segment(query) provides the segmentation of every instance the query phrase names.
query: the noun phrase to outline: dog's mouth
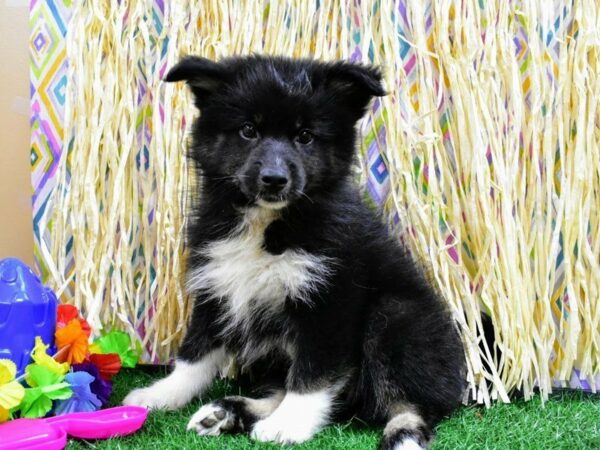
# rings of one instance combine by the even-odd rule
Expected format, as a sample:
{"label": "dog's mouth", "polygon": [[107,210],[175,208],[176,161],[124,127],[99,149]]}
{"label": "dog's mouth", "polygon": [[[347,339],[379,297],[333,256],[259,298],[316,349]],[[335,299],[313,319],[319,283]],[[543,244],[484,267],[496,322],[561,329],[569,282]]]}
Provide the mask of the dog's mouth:
{"label": "dog's mouth", "polygon": [[260,206],[267,209],[272,209],[277,210],[282,209],[289,205],[287,201],[267,201],[263,199],[258,199],[256,203]]}
{"label": "dog's mouth", "polygon": [[261,194],[255,199],[256,204],[263,208],[272,209],[281,209],[286,207],[289,203],[289,199],[286,195],[265,194]]}

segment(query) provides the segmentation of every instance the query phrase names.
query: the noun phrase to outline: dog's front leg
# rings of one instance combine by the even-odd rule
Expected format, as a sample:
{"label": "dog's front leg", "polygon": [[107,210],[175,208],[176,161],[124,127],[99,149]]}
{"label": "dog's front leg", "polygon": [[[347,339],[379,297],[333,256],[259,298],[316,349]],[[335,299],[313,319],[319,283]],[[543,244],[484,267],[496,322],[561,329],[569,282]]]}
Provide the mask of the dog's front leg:
{"label": "dog's front leg", "polygon": [[300,443],[310,439],[328,423],[332,409],[332,403],[335,395],[334,386],[310,392],[287,392],[279,407],[268,417],[257,422],[252,429],[251,436],[255,439],[261,441],[268,441],[286,444]]}
{"label": "dog's front leg", "polygon": [[333,412],[333,406],[336,398],[344,384],[344,377],[331,377],[335,373],[340,373],[332,363],[336,363],[335,357],[326,363],[319,359],[315,360],[314,353],[304,348],[297,353],[287,378],[285,396],[277,408],[267,417],[255,423],[251,432],[251,437],[260,441],[268,441],[286,444],[300,443],[309,440],[325,426],[329,423]]}
{"label": "dog's front leg", "polygon": [[193,312],[191,322],[177,358],[174,369],[169,375],[148,387],[136,389],[129,393],[122,402],[126,405],[136,405],[154,409],[165,409],[174,410],[182,407],[196,396],[201,395],[210,385],[227,358],[227,354],[215,328],[214,312],[211,305],[197,300]]}

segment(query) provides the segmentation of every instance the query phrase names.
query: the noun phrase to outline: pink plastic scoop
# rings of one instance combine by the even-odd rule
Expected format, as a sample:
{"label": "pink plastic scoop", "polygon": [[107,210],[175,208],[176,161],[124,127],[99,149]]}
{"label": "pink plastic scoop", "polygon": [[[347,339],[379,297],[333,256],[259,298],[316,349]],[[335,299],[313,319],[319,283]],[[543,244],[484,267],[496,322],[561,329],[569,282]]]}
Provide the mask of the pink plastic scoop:
{"label": "pink plastic scoop", "polygon": [[41,419],[18,419],[0,425],[0,450],[61,450],[67,445],[67,436],[85,439],[103,439],[130,434],[140,429],[147,417],[148,412],[146,408],[134,406],[121,406],[92,412],[72,413],[59,416]]}

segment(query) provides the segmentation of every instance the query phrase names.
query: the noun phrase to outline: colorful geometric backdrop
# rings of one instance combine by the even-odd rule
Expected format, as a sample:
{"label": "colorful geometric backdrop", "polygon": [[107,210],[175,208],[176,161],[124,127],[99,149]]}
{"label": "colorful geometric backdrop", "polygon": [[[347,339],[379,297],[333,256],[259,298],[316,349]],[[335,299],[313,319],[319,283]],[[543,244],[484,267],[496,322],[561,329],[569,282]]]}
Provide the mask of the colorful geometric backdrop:
{"label": "colorful geometric backdrop", "polygon": [[[589,1],[490,1],[310,1],[298,7],[268,1],[249,2],[83,2],[74,6],[69,0],[31,0],[31,39],[32,169],[35,251],[39,271],[64,299],[84,308],[94,325],[122,328],[144,343],[146,361],[165,362],[175,353],[189,306],[178,280],[168,276],[181,267],[181,226],[175,210],[161,211],[161,200],[174,199],[185,210],[186,166],[176,156],[186,144],[182,134],[194,114],[183,88],[159,84],[165,70],[183,54],[196,53],[211,57],[255,51],[324,58],[342,58],[382,65],[391,95],[375,102],[362,127],[362,178],[373,201],[387,210],[390,225],[424,263],[455,310],[469,355],[472,398],[486,402],[519,387],[529,396],[537,384],[545,395],[555,385],[596,390],[600,385],[599,231],[598,216],[590,205],[598,209],[600,174],[594,171],[600,139],[600,114],[597,104],[581,98],[579,87],[598,101],[600,78],[592,73],[599,67],[598,6]],[[130,89],[130,153],[116,152],[126,166],[124,178],[113,177],[110,162],[93,171],[131,190],[133,214],[129,220],[111,222],[101,233],[114,233],[136,249],[117,265],[115,249],[101,283],[90,275],[98,268],[82,250],[94,213],[77,222],[78,207],[86,210],[90,193],[78,185],[86,179],[73,169],[87,167],[109,149],[106,141],[124,134],[112,116],[100,116],[112,95],[115,116]],[[502,359],[476,349],[483,330],[477,316],[480,307],[492,315],[504,353]],[[164,173],[155,167],[174,158],[180,191],[163,192]],[[102,225],[109,190],[94,193],[97,221]],[[585,213],[575,236],[565,226],[576,208]],[[587,181],[575,189],[570,176],[576,172]],[[576,128],[585,122],[589,126],[587,134]],[[493,360],[491,372],[482,364]],[[564,85],[573,82],[573,93]]]}
{"label": "colorful geometric backdrop", "polygon": [[58,164],[63,148],[64,126],[64,115],[68,61],[66,57],[65,39],[71,14],[71,1],[58,1],[32,0],[30,4],[30,17],[31,39],[30,43],[31,73],[31,162],[32,168],[34,233],[36,242],[34,251],[38,267],[46,280],[48,275],[40,251],[40,241],[43,237],[40,233],[39,225],[46,210],[50,193],[55,185],[55,177]]}

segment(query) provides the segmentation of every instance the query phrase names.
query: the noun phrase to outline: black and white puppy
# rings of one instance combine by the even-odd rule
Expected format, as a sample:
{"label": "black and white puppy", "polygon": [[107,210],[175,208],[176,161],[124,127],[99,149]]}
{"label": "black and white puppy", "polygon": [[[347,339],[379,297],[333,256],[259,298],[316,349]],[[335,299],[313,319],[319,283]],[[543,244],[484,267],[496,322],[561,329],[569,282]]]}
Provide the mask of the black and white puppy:
{"label": "black and white puppy", "polygon": [[356,416],[370,423],[385,425],[381,449],[414,449],[428,446],[436,423],[460,404],[465,386],[465,356],[451,314],[377,216],[363,202],[354,181],[353,166],[356,160],[356,123],[363,116],[372,97],[385,95],[380,73],[376,68],[348,63],[252,56],[231,58],[216,62],[197,57],[186,57],[167,74],[166,81],[187,81],[201,112],[193,127],[190,155],[200,174],[196,188],[200,194],[189,228],[188,286],[195,297],[192,317],[172,374],[149,387],[132,391],[123,403],[158,408],[177,409],[205,391],[219,372],[233,359],[241,369],[262,368],[260,379],[279,386],[264,398],[227,397],[203,406],[189,421],[188,428],[204,436],[230,432],[246,432],[259,441],[298,443],[308,440],[331,421]]}

